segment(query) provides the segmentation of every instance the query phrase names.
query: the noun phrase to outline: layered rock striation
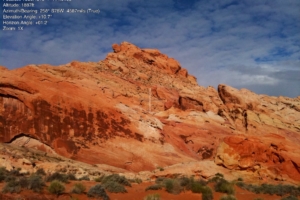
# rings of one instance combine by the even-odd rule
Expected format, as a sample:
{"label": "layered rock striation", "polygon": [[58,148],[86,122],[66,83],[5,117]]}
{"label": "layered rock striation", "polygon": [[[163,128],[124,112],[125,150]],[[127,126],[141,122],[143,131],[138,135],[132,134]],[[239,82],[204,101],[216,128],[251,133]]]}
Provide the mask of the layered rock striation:
{"label": "layered rock striation", "polygon": [[134,172],[153,169],[159,166],[166,166],[179,163],[209,160],[228,169],[252,171],[257,178],[283,180],[292,179],[300,182],[300,98],[274,97],[256,94],[246,89],[239,90],[225,85],[219,85],[218,90],[211,87],[205,88],[198,85],[195,77],[191,75],[175,60],[154,49],[141,49],[127,42],[113,45],[113,52],[108,54],[105,60],[97,62],[84,62],[74,61],[62,66],[32,65],[10,71],[3,67],[0,68],[0,142],[10,142],[25,136],[39,141],[59,154],[73,159],[93,164],[107,164]]}

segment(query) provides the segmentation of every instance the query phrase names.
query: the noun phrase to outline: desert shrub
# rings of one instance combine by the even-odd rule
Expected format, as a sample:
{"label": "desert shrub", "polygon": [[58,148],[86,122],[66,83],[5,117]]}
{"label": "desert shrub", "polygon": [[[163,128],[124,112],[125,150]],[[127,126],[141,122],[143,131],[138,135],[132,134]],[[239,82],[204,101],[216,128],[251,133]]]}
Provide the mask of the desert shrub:
{"label": "desert shrub", "polygon": [[103,200],[109,200],[109,198],[104,189],[100,184],[98,184],[94,186],[89,189],[88,194],[87,192],[88,197],[103,198]]}
{"label": "desert shrub", "polygon": [[179,194],[183,189],[180,184],[179,180],[177,179],[165,179],[164,184],[167,192],[170,193],[175,194]]}
{"label": "desert shrub", "polygon": [[149,186],[145,189],[146,191],[151,190],[161,190],[162,189],[162,185],[158,184],[154,184],[156,185],[151,185]]}
{"label": "desert shrub", "polygon": [[10,175],[15,176],[20,176],[21,175],[20,172],[21,168],[17,168],[19,169],[13,169],[10,171],[9,172]]}
{"label": "desert shrub", "polygon": [[38,175],[45,176],[46,174],[46,173],[43,168],[40,168],[34,173]]}
{"label": "desert shrub", "polygon": [[104,184],[107,182],[116,182],[120,184],[126,186],[130,186],[131,188],[131,185],[129,181],[124,177],[126,176],[121,176],[117,174],[111,174],[113,175],[106,176],[103,178],[101,182]]}
{"label": "desert shrub", "polygon": [[5,173],[6,174],[8,172],[5,167],[0,167],[0,174]]}
{"label": "desert shrub", "polygon": [[212,200],[213,198],[213,193],[210,187],[206,186],[202,186],[202,193],[201,191],[202,195],[202,200]]}
{"label": "desert shrub", "polygon": [[156,168],[160,170],[158,171],[164,171],[164,168],[160,166],[159,166]]}
{"label": "desert shrub", "polygon": [[106,175],[102,175],[94,179],[95,182],[101,182],[105,176]]}
{"label": "desert shrub", "polygon": [[160,200],[160,195],[158,194],[151,194],[147,195],[144,199],[145,200]]}
{"label": "desert shrub", "polygon": [[178,180],[180,181],[180,185],[183,187],[186,187],[190,185],[192,181],[193,183],[194,180],[193,179],[186,177],[182,177]]}
{"label": "desert shrub", "polygon": [[198,182],[193,182],[191,186],[191,191],[194,193],[202,193],[202,191],[203,185],[202,185]]}
{"label": "desert shrub", "polygon": [[168,193],[172,193],[174,181],[171,179],[166,179],[164,183],[165,185],[166,190]]}
{"label": "desert shrub", "polygon": [[50,193],[58,195],[63,193],[65,189],[65,188],[62,182],[61,182],[57,180],[53,180],[50,184],[48,188],[48,190]]}
{"label": "desert shrub", "polygon": [[12,175],[7,175],[5,178],[5,182],[7,182],[16,181],[16,177]]}
{"label": "desert shrub", "polygon": [[236,182],[236,185],[242,188],[243,188],[247,185],[243,182]]}
{"label": "desert shrub", "polygon": [[134,183],[141,184],[142,183],[142,179],[138,178],[133,178],[135,179],[129,179],[129,182]]}
{"label": "desert shrub", "polygon": [[256,198],[253,200],[263,200],[263,198]]}
{"label": "desert shrub", "polygon": [[49,182],[56,180],[66,183],[68,182],[68,177],[67,175],[56,172],[46,177],[46,181]]}
{"label": "desert shrub", "polygon": [[213,193],[210,187],[209,187],[205,185],[202,184],[204,183],[197,182],[193,182],[191,186],[191,191],[194,193],[202,193],[202,200],[212,200],[213,198]]}
{"label": "desert shrub", "polygon": [[73,187],[71,191],[71,192],[76,194],[80,194],[85,192],[86,188],[82,183],[76,183]]}
{"label": "desert shrub", "polygon": [[82,180],[90,181],[90,179],[88,175],[86,175],[82,177],[77,180],[83,181]]}
{"label": "desert shrub", "polygon": [[117,182],[112,181],[108,181],[104,183],[103,186],[104,188],[110,192],[115,193],[127,193],[127,191],[124,186]]}
{"label": "desert shrub", "polygon": [[225,180],[224,177],[224,175],[220,173],[216,173],[214,177],[208,180],[210,181],[207,182],[211,182],[215,183],[221,180]]}
{"label": "desert shrub", "polygon": [[280,200],[298,200],[298,198],[292,195],[285,197]]}
{"label": "desert shrub", "polygon": [[164,177],[158,177],[155,181],[155,183],[159,184],[163,182],[165,179]]}
{"label": "desert shrub", "polygon": [[15,178],[14,180],[12,180],[6,183],[3,189],[2,190],[3,193],[19,193],[21,191],[21,187],[17,181],[16,180]]}
{"label": "desert shrub", "polygon": [[0,167],[0,182],[4,181],[7,174],[7,172],[6,168],[2,167]]}
{"label": "desert shrub", "polygon": [[45,185],[45,184],[41,176],[36,174],[32,174],[28,179],[28,189],[33,190],[35,192],[41,192],[43,189]]}
{"label": "desert shrub", "polygon": [[232,195],[225,195],[221,197],[220,200],[236,200],[236,198]]}
{"label": "desert shrub", "polygon": [[236,180],[239,181],[243,181],[243,178],[240,177]]}
{"label": "desert shrub", "polygon": [[217,177],[224,178],[224,175],[220,173],[216,173],[215,176]]}
{"label": "desert shrub", "polygon": [[275,188],[279,191],[275,194],[282,196],[287,195],[285,194],[290,194],[292,196],[300,196],[300,188],[294,187],[296,186],[288,185],[282,185],[280,184]]}
{"label": "desert shrub", "polygon": [[[184,190],[190,190],[195,193],[201,193],[206,192],[206,195],[209,196],[211,189],[208,187],[206,187],[207,183],[204,179],[198,180],[194,180],[194,177],[189,177],[191,178],[186,177],[182,177],[173,179],[160,177],[155,180],[156,184],[150,186],[145,189],[148,190],[158,190],[163,188],[161,187],[165,187],[166,191],[173,194],[178,194]],[[210,197],[206,198],[209,199],[209,198]]]}
{"label": "desert shrub", "polygon": [[29,182],[27,178],[25,177],[21,177],[18,182],[20,183],[18,184],[22,187],[20,188],[28,188],[29,186]]}
{"label": "desert shrub", "polygon": [[65,176],[67,176],[68,180],[77,180],[77,179],[74,174],[69,173]]}
{"label": "desert shrub", "polygon": [[227,181],[223,179],[221,179],[216,182],[214,187],[216,192],[220,192],[230,194],[234,194],[234,188],[232,183],[230,183]]}
{"label": "desert shrub", "polygon": [[138,178],[135,178],[135,183],[140,184],[143,182],[142,179]]}
{"label": "desert shrub", "polygon": [[200,181],[196,181],[198,182],[202,185],[205,186],[209,183],[208,182],[202,179],[198,180]]}
{"label": "desert shrub", "polygon": [[277,195],[282,196],[289,194],[294,196],[298,196],[300,195],[300,191],[299,188],[296,187],[291,185],[286,185],[278,184],[280,185],[263,184],[259,186],[258,185],[246,184],[241,182],[237,182],[236,185],[244,189],[252,192],[258,194],[260,193],[273,195],[273,194]]}
{"label": "desert shrub", "polygon": [[259,193],[263,193],[267,194],[265,193],[272,195],[277,193],[278,191],[279,193],[279,186],[277,189],[277,186],[275,186],[268,184],[262,184],[260,188],[257,188]]}

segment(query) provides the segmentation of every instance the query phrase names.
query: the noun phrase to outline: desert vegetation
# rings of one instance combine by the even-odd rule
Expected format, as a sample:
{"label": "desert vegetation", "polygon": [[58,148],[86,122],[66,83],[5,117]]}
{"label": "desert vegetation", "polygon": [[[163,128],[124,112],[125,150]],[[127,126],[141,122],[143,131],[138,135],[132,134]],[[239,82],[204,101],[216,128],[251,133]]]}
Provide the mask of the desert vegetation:
{"label": "desert vegetation", "polygon": [[61,182],[57,180],[53,180],[50,184],[48,188],[48,191],[53,194],[59,195],[61,194],[65,191],[65,187],[62,182]]}
{"label": "desert vegetation", "polygon": [[202,195],[202,199],[205,200],[212,200],[213,198],[213,193],[210,187],[208,186],[206,181],[202,179],[196,180],[192,177],[188,178],[189,177],[171,178],[166,178],[160,177],[156,179],[156,183],[153,185],[149,186],[145,189],[146,191],[151,190],[158,190],[165,189],[166,192],[174,194],[178,194],[184,191],[191,191],[194,193],[201,193]]}
{"label": "desert vegetation", "polygon": [[28,189],[33,191],[34,192],[41,192],[45,185],[43,178],[40,174],[36,173],[30,174],[32,175],[26,174],[25,175],[20,173],[20,169],[14,169],[10,171],[9,171],[4,168],[0,168],[0,182],[3,181],[6,183],[2,190],[3,193],[17,193],[21,192],[22,189]]}
{"label": "desert vegetation", "polygon": [[193,177],[167,178],[162,177],[158,177],[153,185],[148,186],[145,190],[164,190],[169,193],[178,194],[184,191],[191,191],[194,193],[202,193],[202,200],[209,200],[213,199],[213,191],[223,193],[225,194],[219,200],[236,200],[234,187],[236,185],[241,188],[257,194],[265,194],[282,196],[282,200],[292,200],[297,199],[297,196],[300,196],[300,186],[284,185],[281,184],[277,185],[266,184],[258,185],[253,185],[244,183],[242,178],[240,178],[235,181],[227,181],[222,174],[218,173],[215,176],[208,180],[200,179],[196,179]]}
{"label": "desert vegetation", "polygon": [[102,182],[101,183],[106,190],[113,193],[126,193],[127,191],[125,187],[124,186],[132,187],[130,181],[123,176],[121,176],[117,174],[113,174],[111,175],[105,176],[101,176],[101,177],[94,179],[98,182]]}
{"label": "desert vegetation", "polygon": [[296,187],[297,186],[279,184],[277,185],[267,184],[257,185],[247,184],[241,181],[237,181],[236,185],[241,188],[257,194],[266,194],[282,196],[290,195],[291,196],[285,198],[292,198],[298,196],[300,196],[300,186]]}
{"label": "desert vegetation", "polygon": [[[31,174],[20,174],[20,169],[14,170],[9,171],[4,168],[0,168],[0,182],[6,182],[2,190],[2,193],[20,193],[22,189],[31,190],[34,192],[41,192],[45,189],[50,193],[58,196],[65,193],[65,184],[67,184],[71,181],[79,181],[75,183],[70,191],[71,194],[85,194],[89,197],[92,197],[106,199],[110,199],[106,192],[107,191],[113,193],[126,193],[127,191],[125,187],[131,187],[131,183],[136,183],[140,184],[142,180],[138,178],[130,179],[125,178],[125,176],[121,176],[117,174],[113,174],[105,176],[103,175],[95,179],[95,181],[100,183],[93,186],[86,192],[87,188],[80,180],[90,181],[90,178],[88,176],[84,176],[78,179],[72,174],[64,174],[57,172],[51,174],[47,174],[43,169],[38,169],[35,173]],[[157,199],[155,195],[151,199]],[[48,182],[48,188],[46,186]]]}
{"label": "desert vegetation", "polygon": [[102,184],[96,184],[96,185],[90,188],[87,194],[89,198],[90,197],[101,198],[104,200],[108,200],[110,199],[104,189],[101,185]]}
{"label": "desert vegetation", "polygon": [[[57,172],[48,175],[43,169],[39,169],[34,173],[20,173],[20,169],[14,169],[9,171],[4,168],[0,168],[0,182],[5,183],[2,189],[2,193],[19,193],[23,190],[30,190],[35,193],[38,193],[47,191],[51,194],[58,196],[65,193],[81,195],[86,195],[91,198],[109,199],[107,192],[112,193],[127,193],[127,187],[132,187],[132,183],[141,184],[142,180],[138,178],[128,179],[124,176],[118,174],[104,175],[98,177],[93,180],[96,184],[87,188],[84,182],[80,180],[90,181],[90,177],[84,175],[81,179],[77,179],[73,174],[64,174]],[[300,195],[300,186],[285,185],[281,184],[277,185],[265,184],[259,185],[245,184],[241,178],[231,182],[225,179],[222,174],[217,173],[215,176],[208,180],[185,176],[172,178],[160,177],[156,179],[154,184],[146,187],[144,191],[155,191],[158,193],[150,194],[144,197],[144,200],[160,200],[161,198],[159,192],[161,190],[174,195],[177,195],[183,192],[190,191],[193,193],[197,193],[202,194],[202,200],[213,200],[213,192],[225,193],[220,198],[220,200],[235,200],[235,185],[245,190],[258,194],[265,194],[281,196],[281,200],[296,200]],[[65,189],[65,184],[69,184],[71,180],[73,185],[67,193]],[[263,200],[258,198],[255,200]]]}
{"label": "desert vegetation", "polygon": [[71,193],[80,194],[85,192],[86,191],[86,187],[81,183],[76,183],[73,187],[71,191]]}

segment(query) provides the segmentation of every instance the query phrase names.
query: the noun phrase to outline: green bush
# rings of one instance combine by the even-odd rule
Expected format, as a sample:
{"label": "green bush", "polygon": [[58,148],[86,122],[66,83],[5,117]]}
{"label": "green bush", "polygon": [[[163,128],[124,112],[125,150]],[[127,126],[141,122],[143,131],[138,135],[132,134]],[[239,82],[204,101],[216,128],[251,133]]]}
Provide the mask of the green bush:
{"label": "green bush", "polygon": [[28,179],[28,189],[33,190],[35,192],[41,192],[43,189],[45,185],[45,184],[41,176],[36,174],[32,174]]}
{"label": "green bush", "polygon": [[5,182],[7,182],[16,181],[16,177],[12,175],[7,175],[5,178]]}
{"label": "green bush", "polygon": [[53,194],[59,195],[63,193],[65,191],[65,187],[64,187],[63,183],[57,180],[55,180],[51,182],[48,188],[48,191]]}
{"label": "green bush", "polygon": [[40,168],[34,173],[38,175],[45,176],[46,174],[46,173],[43,168]]}
{"label": "green bush", "polygon": [[29,186],[29,180],[25,177],[21,177],[18,182],[20,183],[18,184],[22,187],[20,188],[28,188]]}
{"label": "green bush", "polygon": [[202,193],[202,191],[203,185],[202,185],[198,182],[193,182],[191,185],[191,191],[194,193]]}
{"label": "green bush", "polygon": [[138,178],[135,178],[135,182],[138,184],[141,184],[143,182],[142,179]]}
{"label": "green bush", "polygon": [[194,178],[182,177],[178,180],[180,181],[180,185],[183,187],[188,187],[191,183],[191,182],[195,181],[192,179]]}
{"label": "green bush", "polygon": [[155,181],[155,183],[159,184],[163,182],[165,179],[164,177],[158,177]]}
{"label": "green bush", "polygon": [[98,184],[94,186],[89,189],[88,194],[87,192],[88,197],[103,198],[103,200],[108,200],[110,199],[106,193],[103,187],[99,184]]}
{"label": "green bush", "polygon": [[179,194],[183,189],[180,184],[179,180],[177,179],[165,179],[164,183],[165,185],[166,191],[169,193],[175,194]]}
{"label": "green bush", "polygon": [[56,172],[46,177],[46,181],[49,182],[56,180],[66,183],[68,182],[68,176],[65,174],[63,174]]}
{"label": "green bush", "polygon": [[239,181],[243,181],[243,178],[240,177],[236,180]]}
{"label": "green bush", "polygon": [[105,176],[103,175],[101,175],[101,176],[94,179],[95,182],[102,182],[102,181]]}
{"label": "green bush", "polygon": [[213,200],[213,193],[210,187],[206,186],[202,186],[202,193],[201,191],[202,195],[202,200]]}
{"label": "green bush", "polygon": [[214,177],[208,180],[210,181],[207,182],[214,182],[215,183],[221,180],[225,180],[224,177],[224,175],[220,173],[216,173]]}
{"label": "green bush", "polygon": [[161,190],[162,189],[162,185],[156,184],[155,185],[151,185],[149,186],[145,189],[146,191],[151,190]]}
{"label": "green bush", "polygon": [[166,179],[165,182],[165,186],[166,190],[168,193],[172,193],[174,181],[171,179]]}
{"label": "green bush", "polygon": [[101,183],[105,184],[107,182],[116,182],[120,184],[126,186],[130,186],[131,188],[131,183],[124,177],[126,176],[121,176],[117,174],[111,174],[113,175],[106,176],[102,179]]}
{"label": "green bush", "polygon": [[15,178],[14,180],[12,180],[6,183],[3,189],[2,190],[3,193],[19,193],[21,191],[21,187],[17,181],[16,180]]}
{"label": "green bush", "polygon": [[90,179],[88,175],[86,175],[82,177],[77,180],[83,181],[82,180],[90,181]]}
{"label": "green bush", "polygon": [[141,184],[142,183],[142,179],[138,178],[133,178],[135,179],[129,179],[130,182],[133,183]]}
{"label": "green bush", "polygon": [[300,189],[294,186],[289,185],[285,185],[279,184],[280,185],[263,184],[259,186],[259,185],[246,184],[242,182],[239,182],[235,184],[244,189],[252,192],[258,194],[260,193],[273,195],[273,194],[281,196],[287,195],[298,196],[300,195]]}
{"label": "green bush", "polygon": [[0,182],[4,181],[6,176],[8,172],[5,167],[0,167]]}
{"label": "green bush", "polygon": [[73,187],[71,191],[71,193],[80,194],[85,192],[86,188],[82,183],[76,183]]}
{"label": "green bush", "polygon": [[224,196],[223,196],[219,199],[222,200],[236,200],[236,198],[232,195],[226,195]]}
{"label": "green bush", "polygon": [[13,169],[10,171],[9,172],[10,175],[15,176],[20,176],[21,175],[20,172],[21,168],[17,168],[19,169]]}
{"label": "green bush", "polygon": [[160,200],[160,195],[158,194],[151,194],[147,195],[144,199],[145,200]]}
{"label": "green bush", "polygon": [[194,193],[205,193],[205,198],[210,199],[210,193],[212,194],[210,187],[206,187],[207,183],[204,179],[198,180],[194,180],[194,177],[189,177],[191,178],[186,177],[182,177],[173,179],[168,178],[158,177],[155,182],[157,183],[146,188],[146,192],[148,190],[158,190],[163,188],[161,187],[165,187],[165,188],[168,193],[177,194],[181,193],[184,190],[190,190]]}
{"label": "green bush", "polygon": [[205,185],[202,184],[204,183],[197,182],[193,182],[191,186],[191,191],[194,193],[202,193],[202,200],[212,200],[213,198],[213,193],[210,187],[209,187]]}
{"label": "green bush", "polygon": [[103,185],[104,188],[110,192],[115,193],[127,193],[127,191],[124,186],[117,182],[111,181],[107,181],[109,182],[105,182]]}
{"label": "green bush", "polygon": [[65,176],[67,176],[68,180],[77,180],[77,179],[74,174],[69,173]]}
{"label": "green bush", "polygon": [[216,182],[215,187],[214,186],[216,192],[226,193],[230,195],[233,194],[234,194],[234,188],[232,183],[230,183],[227,181],[223,179],[221,179]]}
{"label": "green bush", "polygon": [[216,173],[215,176],[217,177],[224,178],[224,175],[220,173]]}

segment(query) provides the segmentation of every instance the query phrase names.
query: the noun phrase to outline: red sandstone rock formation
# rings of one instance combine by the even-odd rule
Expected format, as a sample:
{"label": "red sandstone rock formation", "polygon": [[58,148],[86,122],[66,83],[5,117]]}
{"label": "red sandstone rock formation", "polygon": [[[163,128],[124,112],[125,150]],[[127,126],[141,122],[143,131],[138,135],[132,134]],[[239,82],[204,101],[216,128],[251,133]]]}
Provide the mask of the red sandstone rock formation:
{"label": "red sandstone rock formation", "polygon": [[[10,71],[3,67],[0,68],[0,142],[10,142],[22,136],[28,136],[36,139],[55,150],[58,154],[88,163],[99,164],[106,164],[132,171],[151,170],[158,166],[164,166],[191,161],[214,160],[216,164],[230,169],[251,171],[260,178],[287,179],[300,180],[300,98],[274,97],[256,94],[246,89],[238,90],[225,85],[219,85],[218,91],[211,87],[205,88],[197,84],[195,77],[190,75],[177,61],[162,54],[158,50],[142,49],[124,41],[121,45],[113,44],[113,53],[109,53],[104,61],[83,63],[76,61],[61,66],[39,65],[31,65]],[[151,97],[151,102],[149,107],[149,92]]]}

